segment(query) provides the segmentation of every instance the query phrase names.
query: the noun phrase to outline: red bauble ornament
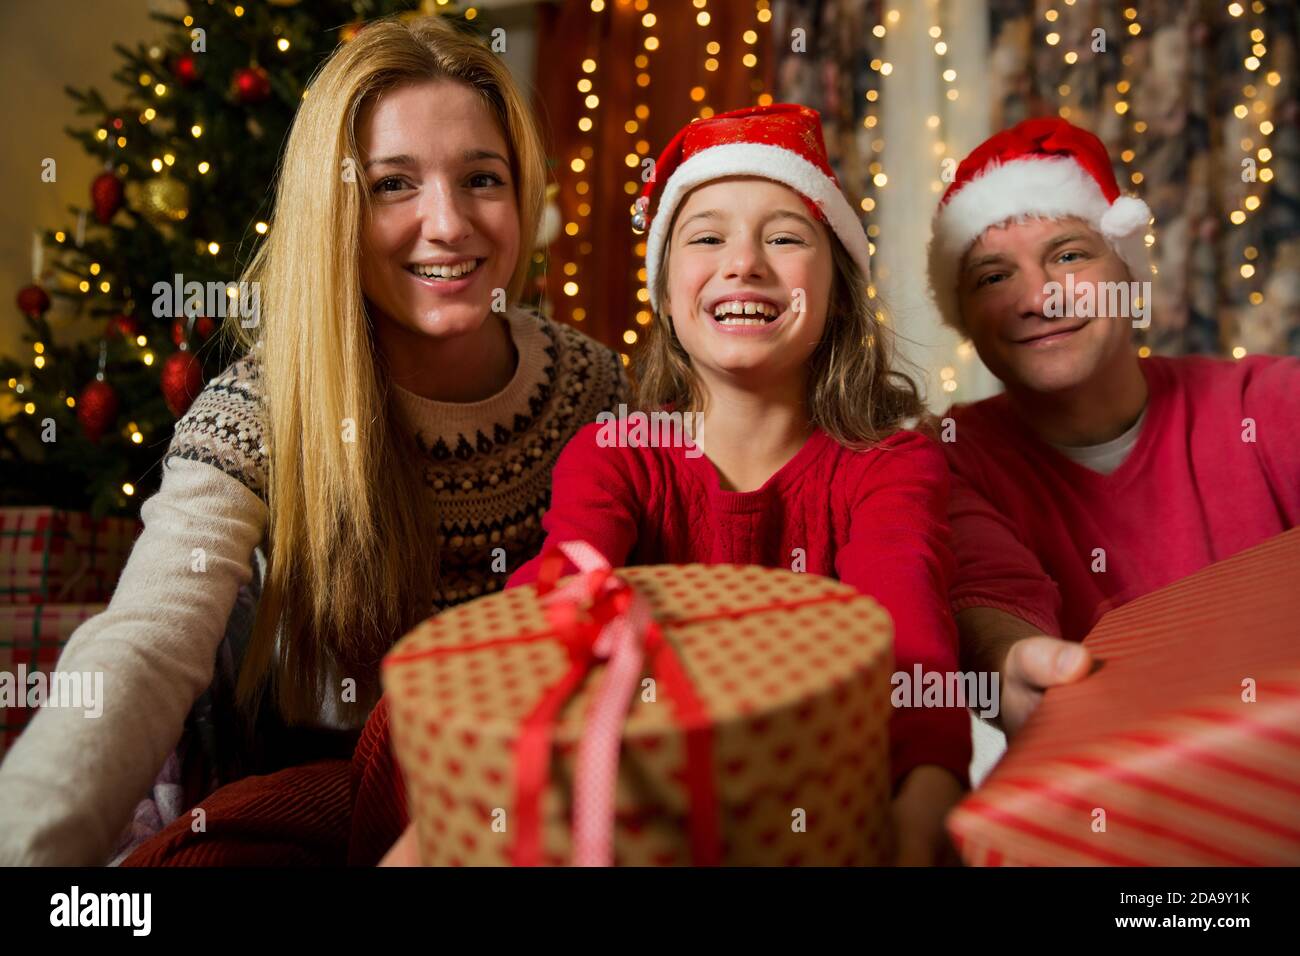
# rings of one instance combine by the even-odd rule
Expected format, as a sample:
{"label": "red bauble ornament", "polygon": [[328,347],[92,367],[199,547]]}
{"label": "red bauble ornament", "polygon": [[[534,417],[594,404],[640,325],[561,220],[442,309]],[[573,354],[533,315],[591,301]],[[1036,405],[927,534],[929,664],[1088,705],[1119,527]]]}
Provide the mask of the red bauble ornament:
{"label": "red bauble ornament", "polygon": [[110,172],[104,172],[94,179],[91,188],[91,194],[94,216],[99,223],[106,225],[122,205],[124,193],[123,182]]}
{"label": "red bauble ornament", "polygon": [[254,104],[265,100],[270,94],[271,90],[269,76],[260,65],[237,69],[234,74],[234,84],[237,97],[242,104]]}
{"label": "red bauble ornament", "polygon": [[184,350],[173,354],[164,362],[161,371],[161,385],[166,404],[176,418],[180,418],[203,388],[204,384],[202,365],[192,352]]}
{"label": "red bauble ornament", "polygon": [[30,285],[21,289],[18,293],[16,299],[18,307],[23,313],[34,318],[41,316],[50,308],[51,301],[44,289],[37,285]]}
{"label": "red bauble ornament", "polygon": [[[195,319],[194,330],[201,341],[206,341],[216,329],[216,323],[212,318],[205,316],[200,316]],[[171,333],[174,344],[179,348],[186,339],[186,327],[188,320],[182,316],[173,321]]]}
{"label": "red bauble ornament", "polygon": [[139,322],[133,317],[120,314],[114,316],[108,321],[105,332],[106,337],[111,338],[117,336],[128,339],[136,337],[140,331]]}
{"label": "red bauble ornament", "polygon": [[100,380],[92,380],[83,390],[77,401],[77,418],[87,439],[93,443],[98,443],[103,434],[115,422],[119,408],[119,401],[115,390],[105,382]]}
{"label": "red bauble ornament", "polygon": [[187,53],[177,58],[173,64],[172,71],[182,86],[189,88],[194,86],[200,79],[196,58],[191,54]]}

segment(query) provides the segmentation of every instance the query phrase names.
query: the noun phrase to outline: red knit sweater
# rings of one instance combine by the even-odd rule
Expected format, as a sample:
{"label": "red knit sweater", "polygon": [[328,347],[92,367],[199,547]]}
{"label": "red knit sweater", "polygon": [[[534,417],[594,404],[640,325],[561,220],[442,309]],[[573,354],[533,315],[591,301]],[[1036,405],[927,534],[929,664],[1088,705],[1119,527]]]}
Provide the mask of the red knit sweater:
{"label": "red knit sweater", "polygon": [[1233,362],[1199,358],[1149,358],[1140,362],[1149,387],[1148,411],[1136,444],[1120,467],[1108,476],[1079,465],[1036,437],[1012,410],[1005,395],[952,409],[956,440],[945,444],[954,479],[950,514],[958,569],[952,595],[954,611],[979,605],[1005,610],[1056,636],[1080,641],[1104,612],[1300,524],[1300,359],[1259,356]]}
{"label": "red knit sweater", "polygon": [[[945,674],[957,668],[956,634],[946,598],[952,574],[945,512],[948,487],[947,467],[936,443],[914,432],[900,432],[865,453],[847,450],[819,430],[760,490],[741,493],[722,490],[715,468],[706,457],[688,458],[684,449],[599,447],[599,425],[589,425],[574,436],[555,464],[551,506],[542,522],[549,542],[586,539],[615,566],[664,563],[739,563],[791,569],[802,552],[806,572],[839,579],[876,598],[895,620],[895,669],[911,674],[914,663]],[[387,712],[382,703],[368,725],[354,763],[358,800],[353,823],[352,862],[373,863],[401,833],[407,821],[401,783],[387,745]],[[918,764],[938,764],[965,782],[970,756],[969,718],[963,708],[910,708],[894,710],[891,728],[891,759],[895,782]],[[510,587],[534,581],[540,559],[533,559],[511,576]]]}

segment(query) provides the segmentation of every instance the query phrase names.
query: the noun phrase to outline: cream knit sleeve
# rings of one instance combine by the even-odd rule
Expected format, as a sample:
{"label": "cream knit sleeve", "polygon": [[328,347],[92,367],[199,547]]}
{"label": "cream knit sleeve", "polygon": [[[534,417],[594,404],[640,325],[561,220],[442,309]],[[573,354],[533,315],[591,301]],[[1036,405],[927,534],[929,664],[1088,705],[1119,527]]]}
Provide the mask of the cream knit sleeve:
{"label": "cream knit sleeve", "polygon": [[102,716],[88,717],[84,708],[42,707],[0,764],[0,865],[99,865],[106,860],[137,802],[146,794],[166,758],[176,745],[192,705],[212,680],[215,656],[239,587],[252,579],[252,553],[262,538],[266,520],[266,504],[238,480],[206,464],[177,458],[167,465],[161,488],[140,509],[144,524],[108,608],[82,624],[71,637],[56,667],[63,672],[102,674]]}
{"label": "cream knit sleeve", "polygon": [[[97,865],[105,862],[129,818],[178,741],[191,706],[212,680],[216,653],[240,587],[252,580],[254,549],[261,543],[267,523],[267,506],[257,491],[259,474],[237,466],[265,460],[256,421],[237,409],[213,410],[231,398],[220,391],[220,378],[213,380],[178,427],[167,456],[160,488],[141,508],[143,527],[107,608],[75,630],[59,660],[57,671],[102,676],[102,715],[89,717],[85,708],[47,706],[38,711],[0,765],[0,865]],[[252,441],[244,449],[263,453],[249,457],[225,441],[237,434]]]}

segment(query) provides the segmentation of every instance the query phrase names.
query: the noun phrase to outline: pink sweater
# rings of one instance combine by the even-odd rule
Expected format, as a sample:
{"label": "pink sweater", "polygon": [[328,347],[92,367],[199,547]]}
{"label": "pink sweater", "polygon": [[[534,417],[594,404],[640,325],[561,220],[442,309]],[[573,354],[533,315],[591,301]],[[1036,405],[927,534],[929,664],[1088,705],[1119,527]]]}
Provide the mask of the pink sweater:
{"label": "pink sweater", "polygon": [[[583,538],[597,548],[613,566],[665,563],[738,563],[790,569],[800,548],[806,557],[806,571],[846,582],[878,600],[893,617],[895,628],[895,668],[910,675],[914,664],[945,675],[957,669],[956,629],[946,600],[952,567],[945,513],[948,489],[947,469],[936,443],[914,432],[899,432],[868,452],[851,452],[818,430],[795,456],[755,492],[723,491],[716,470],[706,456],[688,457],[683,449],[599,447],[599,425],[588,425],[573,437],[555,464],[551,505],[542,522],[549,543]],[[918,764],[937,764],[965,781],[970,757],[969,718],[963,708],[896,708],[891,725],[891,760],[895,783]],[[540,559],[535,558],[512,575],[510,586],[534,581]]]}
{"label": "pink sweater", "polygon": [[1013,412],[1005,395],[950,410],[956,424],[955,440],[944,445],[954,477],[950,513],[957,570],[952,595],[954,612],[979,605],[1007,611],[1053,635],[1080,641],[1104,612],[1295,526],[1300,519],[1300,359],[1259,356],[1233,362],[1201,358],[1147,358],[1140,363],[1149,384],[1148,411],[1136,445],[1118,469],[1106,476],[1075,463],[1036,437]]}

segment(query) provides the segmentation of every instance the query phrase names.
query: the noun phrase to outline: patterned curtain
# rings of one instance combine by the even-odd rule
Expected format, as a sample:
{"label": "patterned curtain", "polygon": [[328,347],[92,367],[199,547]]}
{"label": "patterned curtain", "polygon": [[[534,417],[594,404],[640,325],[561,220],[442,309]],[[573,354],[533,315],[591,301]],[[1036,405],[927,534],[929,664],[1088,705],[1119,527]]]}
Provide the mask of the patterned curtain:
{"label": "patterned curtain", "polygon": [[[988,42],[981,100],[960,99],[964,109],[986,112],[991,130],[1034,116],[1058,114],[1095,131],[1109,146],[1121,186],[1146,199],[1156,217],[1151,236],[1156,265],[1151,328],[1139,332],[1139,343],[1159,354],[1300,354],[1300,111],[1297,107],[1296,57],[1300,31],[1294,2],[1179,0],[985,0]],[[812,104],[846,134],[834,137],[847,187],[875,199],[867,221],[888,222],[889,189],[875,191],[862,165],[870,162],[871,136],[853,135],[878,108],[862,91],[880,87],[882,95],[907,96],[911,83],[881,82],[880,62],[887,40],[875,34],[894,15],[951,18],[968,0],[878,3],[873,0],[776,0],[774,22],[819,24],[817,44],[803,57],[777,41],[776,96]],[[957,52],[966,38],[950,29],[942,37]],[[909,212],[928,219],[934,205]],[[931,157],[917,154],[916,163],[930,164]],[[887,142],[892,131],[875,127]]]}

